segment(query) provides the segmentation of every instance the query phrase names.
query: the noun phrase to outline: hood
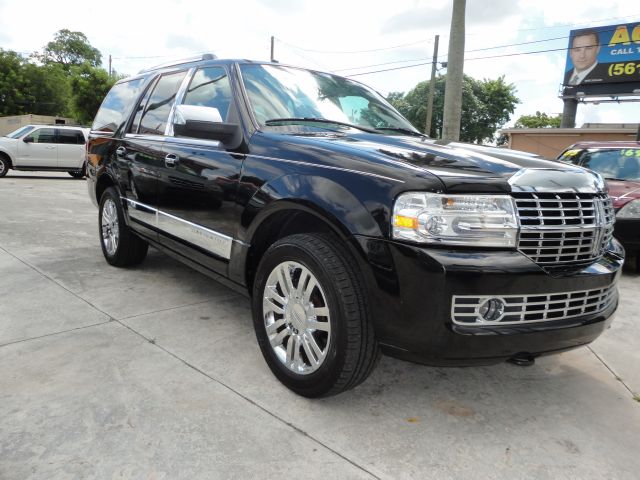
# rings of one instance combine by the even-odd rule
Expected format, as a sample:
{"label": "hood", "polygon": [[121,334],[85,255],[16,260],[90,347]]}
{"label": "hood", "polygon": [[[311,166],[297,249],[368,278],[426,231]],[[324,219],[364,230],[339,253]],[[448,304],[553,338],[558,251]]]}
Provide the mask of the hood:
{"label": "hood", "polygon": [[612,198],[614,209],[619,209],[632,200],[640,199],[640,182],[636,181],[610,180],[606,180],[609,191],[609,194]]}
{"label": "hood", "polygon": [[[577,190],[592,191],[596,183],[600,186],[599,178],[583,168],[534,157],[525,153],[494,148],[486,150],[492,154],[480,153],[477,144],[465,149],[463,143],[445,143],[431,139],[410,136],[336,132],[319,134],[317,130],[306,131],[298,126],[291,126],[290,133],[282,135],[290,143],[304,143],[297,147],[319,148],[348,156],[356,161],[360,160],[376,167],[388,167],[387,172],[391,174],[410,176],[420,173],[438,177],[448,191],[487,191],[492,188],[503,191],[518,190],[538,190],[528,186],[541,186],[547,191]],[[537,175],[522,175],[522,169],[537,169]],[[532,181],[537,183],[526,185]]]}

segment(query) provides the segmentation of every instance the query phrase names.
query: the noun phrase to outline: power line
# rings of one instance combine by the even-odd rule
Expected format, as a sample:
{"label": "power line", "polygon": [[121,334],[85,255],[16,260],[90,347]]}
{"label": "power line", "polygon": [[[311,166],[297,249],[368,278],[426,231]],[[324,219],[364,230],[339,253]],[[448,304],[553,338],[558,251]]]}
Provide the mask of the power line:
{"label": "power line", "polygon": [[[522,52],[496,55],[470,58],[466,58],[464,62],[470,61],[517,56],[562,51],[568,51],[569,47],[541,50],[526,52]],[[433,64],[433,62],[422,63],[398,67],[358,73],[346,75],[346,77],[350,77],[370,74],[416,67]],[[605,46],[608,44],[600,44],[598,46]]]}
{"label": "power line", "polygon": [[345,51],[328,51],[309,49],[302,48],[284,41],[280,39],[276,38],[279,42],[292,48],[312,53],[335,54],[345,54],[368,53],[394,49],[426,43],[429,44],[433,41],[430,39],[426,39],[414,42],[398,45],[380,48],[370,49],[365,50]]}
{"label": "power line", "polygon": [[[537,43],[541,43],[546,42],[569,38],[569,36],[564,36],[562,37],[558,37],[525,42],[488,47],[470,50],[466,50],[465,53],[471,53],[473,52],[490,50],[515,46],[519,46]],[[381,63],[335,70],[332,72],[338,72],[352,70],[357,70],[359,69],[400,63],[429,60],[426,58],[417,58],[419,59],[404,60],[388,62]],[[448,56],[446,54],[439,58],[445,59]]]}
{"label": "power line", "polygon": [[[297,46],[276,37],[276,40],[292,48],[312,53],[333,54],[348,54],[367,53],[394,49],[426,43],[430,44],[434,41],[428,38],[408,43],[386,47],[365,50],[343,51],[328,51],[324,50],[308,49]],[[632,18],[640,16],[640,12],[635,14],[605,18],[569,24],[563,24],[545,27],[541,27],[518,29],[512,30],[517,32],[526,31],[534,31],[575,26],[586,25],[611,20]],[[523,42],[518,44],[504,45],[507,46],[513,46],[552,40],[551,38],[543,40],[528,42]],[[486,33],[487,30],[469,33],[466,35],[476,35]],[[469,50],[469,52],[478,51],[483,49]],[[557,39],[568,38],[568,36],[555,38]],[[488,47],[487,49],[497,48],[501,47]],[[440,35],[443,37],[448,37],[448,35]]]}
{"label": "power line", "polygon": [[[465,50],[465,54],[482,51],[493,50],[503,48],[533,44],[561,40],[571,38],[567,34],[566,36],[556,37],[546,39],[542,39],[524,42],[509,44],[487,47],[469,50]],[[394,61],[348,68],[343,69],[331,70],[334,72],[340,72],[365,68],[410,62],[430,60],[427,58],[419,58],[417,59]],[[608,29],[606,30],[601,30],[598,32],[614,32],[616,29]],[[496,58],[494,57],[491,56],[468,59],[469,60],[473,60],[485,58]],[[551,50],[544,50],[540,52],[545,52],[561,50],[565,50],[568,48],[561,48],[563,49]],[[530,54],[526,52],[506,55],[504,56],[510,56],[522,54]],[[439,58],[442,60],[446,59],[447,55],[446,54]],[[415,66],[418,66],[426,65],[422,63]],[[356,76],[355,75],[347,75],[349,76]],[[604,46],[605,44],[599,45]]]}

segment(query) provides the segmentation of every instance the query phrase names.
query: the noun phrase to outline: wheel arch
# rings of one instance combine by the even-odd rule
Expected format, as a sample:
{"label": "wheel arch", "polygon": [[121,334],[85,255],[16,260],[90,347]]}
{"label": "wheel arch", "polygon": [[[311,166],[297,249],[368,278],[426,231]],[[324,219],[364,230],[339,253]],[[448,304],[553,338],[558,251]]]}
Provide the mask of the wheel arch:
{"label": "wheel arch", "polygon": [[344,242],[352,255],[360,260],[364,258],[364,252],[354,236],[358,234],[381,238],[383,234],[377,221],[354,194],[338,183],[325,177],[286,175],[266,184],[253,196],[264,206],[249,219],[251,209],[246,209],[242,223],[248,226],[242,240],[249,246],[244,263],[244,282],[251,293],[255,272],[262,256],[272,244],[281,238],[298,233],[327,233]]}
{"label": "wheel arch", "polygon": [[4,150],[1,150],[0,148],[0,157],[7,160],[9,168],[13,168],[13,160],[10,154]]}
{"label": "wheel arch", "polygon": [[96,200],[99,204],[102,196],[105,190],[110,187],[114,187],[119,190],[117,186],[117,182],[114,181],[109,174],[105,173],[99,176],[96,182],[95,188]]}

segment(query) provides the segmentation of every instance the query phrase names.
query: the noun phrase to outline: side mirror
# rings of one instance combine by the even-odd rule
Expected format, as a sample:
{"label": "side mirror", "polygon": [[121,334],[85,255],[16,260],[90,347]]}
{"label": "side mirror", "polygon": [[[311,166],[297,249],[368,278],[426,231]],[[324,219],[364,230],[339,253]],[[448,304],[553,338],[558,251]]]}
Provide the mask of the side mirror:
{"label": "side mirror", "polygon": [[29,135],[23,138],[23,142],[28,143],[32,143],[34,142],[34,138],[31,136]]}
{"label": "side mirror", "polygon": [[174,135],[181,137],[187,137],[220,141],[225,149],[232,150],[238,148],[242,143],[242,133],[239,125],[231,123],[224,123],[217,108],[201,106],[183,105],[178,105],[175,109],[173,120]]}

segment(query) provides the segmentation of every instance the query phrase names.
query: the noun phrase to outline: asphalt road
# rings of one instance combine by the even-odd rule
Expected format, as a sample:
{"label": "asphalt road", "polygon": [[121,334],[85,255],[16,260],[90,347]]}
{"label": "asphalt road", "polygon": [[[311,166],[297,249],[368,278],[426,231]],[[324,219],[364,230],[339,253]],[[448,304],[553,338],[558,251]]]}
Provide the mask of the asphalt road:
{"label": "asphalt road", "polygon": [[248,300],[152,249],[144,264],[128,271],[109,267],[102,257],[98,240],[97,211],[88,199],[85,183],[63,174],[25,174],[12,172],[0,181],[0,479],[189,479],[244,478],[525,479],[640,479],[640,402],[633,397],[640,393],[640,275],[626,271],[620,283],[622,304],[612,328],[591,346],[538,360],[534,366],[524,368],[507,364],[478,368],[429,368],[385,357],[365,384],[337,397],[313,401],[295,396],[274,380],[255,343]]}

